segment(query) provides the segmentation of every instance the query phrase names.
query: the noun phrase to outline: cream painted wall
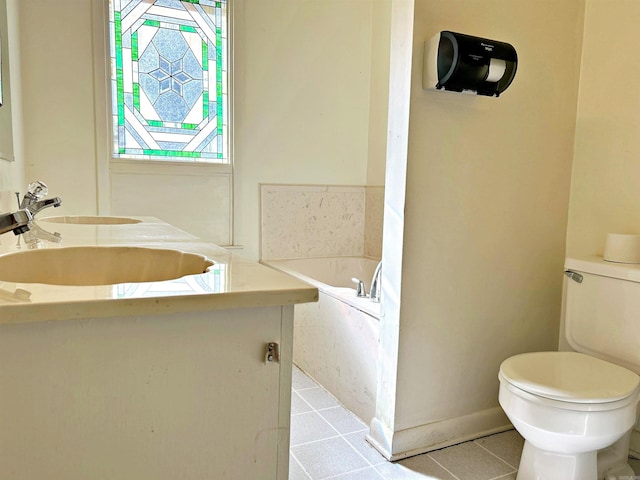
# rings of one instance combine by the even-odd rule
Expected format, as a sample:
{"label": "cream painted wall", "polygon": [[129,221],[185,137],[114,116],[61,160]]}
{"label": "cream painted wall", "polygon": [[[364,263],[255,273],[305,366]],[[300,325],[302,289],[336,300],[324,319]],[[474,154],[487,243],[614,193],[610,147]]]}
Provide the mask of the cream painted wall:
{"label": "cream painted wall", "polygon": [[[96,157],[92,29],[91,0],[60,0],[53,2],[46,0],[31,0],[19,3],[23,101],[24,111],[24,144],[25,170],[27,183],[37,179],[46,181],[52,194],[63,197],[63,206],[55,213],[97,214]],[[19,189],[24,192],[26,184]]]}
{"label": "cream painted wall", "polygon": [[640,58],[633,53],[637,42],[637,26],[640,21],[640,2],[633,0],[586,0],[585,31],[576,130],[576,143],[573,172],[567,244],[567,256],[602,255],[607,233],[640,233],[640,95],[638,91],[638,77],[640,73]]}
{"label": "cream painted wall", "polygon": [[[472,1],[415,0],[411,88],[403,245],[395,246],[402,257],[401,289],[399,293],[399,339],[391,333],[382,340],[384,352],[398,351],[395,400],[386,403],[389,410],[378,412],[394,435],[390,447],[393,454],[438,443],[451,443],[505,423],[497,403],[498,369],[502,360],[517,352],[556,349],[561,299],[561,292],[583,20],[583,0],[557,1],[500,0]],[[436,33],[446,29],[513,43],[519,55],[518,71],[512,86],[498,99],[421,90],[423,42]],[[387,258],[391,236],[385,223],[383,258]],[[387,196],[395,189],[387,175]],[[394,322],[388,309],[384,321]]]}
{"label": "cream painted wall", "polygon": [[391,1],[385,0],[372,1],[371,55],[371,65],[368,158],[367,171],[367,185],[380,186],[385,184],[386,153],[389,97],[389,85],[390,55]]}
{"label": "cream painted wall", "polygon": [[236,242],[245,246],[243,254],[254,259],[258,257],[259,183],[366,185],[368,176],[378,183],[383,176],[384,164],[379,164],[384,152],[376,152],[376,174],[368,172],[369,131],[386,138],[386,119],[378,115],[370,127],[370,95],[375,113],[386,106],[387,91],[383,81],[376,81],[374,93],[371,89],[372,74],[388,76],[388,68],[382,72],[377,63],[372,67],[372,36],[384,45],[384,27],[379,36],[372,32],[372,26],[384,23],[376,20],[386,12],[380,6],[372,7],[380,0],[238,0],[235,9],[234,118],[235,131],[235,214]]}

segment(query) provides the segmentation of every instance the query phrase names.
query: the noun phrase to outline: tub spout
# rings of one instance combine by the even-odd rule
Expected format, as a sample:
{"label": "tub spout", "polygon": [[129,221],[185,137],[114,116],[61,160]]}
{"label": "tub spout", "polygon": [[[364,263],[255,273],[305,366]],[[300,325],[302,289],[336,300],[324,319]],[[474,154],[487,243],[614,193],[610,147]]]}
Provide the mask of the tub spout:
{"label": "tub spout", "polygon": [[380,302],[381,288],[381,275],[382,261],[380,261],[376,267],[372,278],[370,292],[370,297],[371,301],[376,302]]}

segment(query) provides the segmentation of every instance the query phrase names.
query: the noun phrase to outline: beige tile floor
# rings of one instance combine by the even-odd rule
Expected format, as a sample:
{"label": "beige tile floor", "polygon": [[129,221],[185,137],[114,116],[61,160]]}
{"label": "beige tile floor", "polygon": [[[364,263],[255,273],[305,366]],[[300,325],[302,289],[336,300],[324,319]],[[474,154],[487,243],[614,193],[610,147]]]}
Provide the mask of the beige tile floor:
{"label": "beige tile floor", "polygon": [[[356,480],[515,480],[524,439],[514,430],[493,435],[392,463],[388,462],[365,441],[367,426],[351,413],[340,405],[335,399],[300,370],[294,366],[293,378],[290,465],[289,480],[321,480],[325,479]],[[640,461],[632,461],[632,465],[640,476]]]}

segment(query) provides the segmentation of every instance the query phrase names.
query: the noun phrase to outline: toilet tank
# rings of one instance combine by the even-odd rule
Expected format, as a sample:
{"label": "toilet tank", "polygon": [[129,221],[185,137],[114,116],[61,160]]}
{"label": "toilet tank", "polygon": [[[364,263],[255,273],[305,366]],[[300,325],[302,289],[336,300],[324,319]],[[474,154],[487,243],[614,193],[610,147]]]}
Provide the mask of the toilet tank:
{"label": "toilet tank", "polygon": [[568,275],[566,295],[565,334],[568,342],[574,350],[594,356],[628,368],[640,374],[640,265],[607,262],[600,257],[567,258],[565,262],[565,270],[580,275]]}

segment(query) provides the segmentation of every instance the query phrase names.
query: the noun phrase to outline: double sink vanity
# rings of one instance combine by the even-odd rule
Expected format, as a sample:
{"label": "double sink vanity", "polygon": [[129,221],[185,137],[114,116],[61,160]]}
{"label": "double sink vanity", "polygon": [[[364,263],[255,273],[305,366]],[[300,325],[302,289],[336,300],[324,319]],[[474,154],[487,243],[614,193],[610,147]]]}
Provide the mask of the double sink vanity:
{"label": "double sink vanity", "polygon": [[37,218],[29,233],[0,235],[0,466],[2,478],[64,480],[266,479],[286,480],[288,474],[293,304],[317,301],[317,290],[301,281],[212,245],[154,218],[86,217]]}

